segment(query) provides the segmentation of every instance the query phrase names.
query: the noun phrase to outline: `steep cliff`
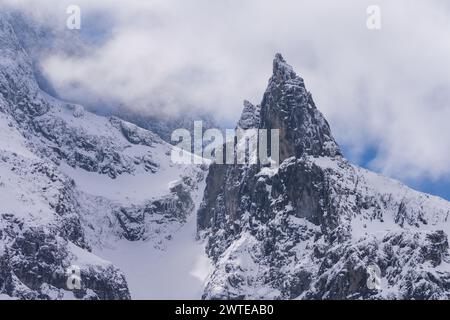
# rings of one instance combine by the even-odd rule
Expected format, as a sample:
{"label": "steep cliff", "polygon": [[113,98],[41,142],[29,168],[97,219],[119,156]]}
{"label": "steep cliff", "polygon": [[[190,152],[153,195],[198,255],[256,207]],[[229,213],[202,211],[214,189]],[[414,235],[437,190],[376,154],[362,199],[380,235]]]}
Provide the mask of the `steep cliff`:
{"label": "steep cliff", "polygon": [[[208,240],[207,253],[215,262],[215,268],[208,281],[204,295],[205,299],[359,299],[437,299],[450,297],[450,269],[448,253],[448,241],[450,204],[442,199],[417,192],[395,181],[350,164],[343,156],[338,145],[332,137],[329,125],[315,105],[302,80],[278,53],[273,62],[273,73],[260,107],[251,108],[247,102],[240,123],[253,123],[254,128],[280,130],[280,166],[244,165],[212,165],[209,171],[204,199],[198,214],[198,227],[201,235]],[[367,285],[370,274],[368,267],[375,264],[381,269],[381,287],[374,289]]]}

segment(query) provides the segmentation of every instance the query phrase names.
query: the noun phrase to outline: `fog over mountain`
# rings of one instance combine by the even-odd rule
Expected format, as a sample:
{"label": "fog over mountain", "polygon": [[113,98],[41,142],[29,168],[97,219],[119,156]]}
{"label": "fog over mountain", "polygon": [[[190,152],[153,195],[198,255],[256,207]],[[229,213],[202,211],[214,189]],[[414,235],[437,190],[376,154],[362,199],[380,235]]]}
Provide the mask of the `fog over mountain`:
{"label": "fog over mountain", "polygon": [[[120,2],[80,0],[81,30],[69,30],[66,25],[68,1],[0,0],[0,275],[0,299],[450,299],[449,201],[409,188],[434,189],[437,195],[448,191],[450,147],[450,59],[450,6],[443,0],[410,3],[405,0],[380,1],[381,30],[367,29],[367,1],[258,1],[230,2],[157,0]],[[204,120],[204,127],[279,130],[280,164],[176,164],[172,157],[171,133],[178,128],[191,128],[194,120]],[[369,268],[379,268],[377,287],[368,286]],[[75,289],[67,280],[79,273],[81,285]]]}
{"label": "fog over mountain", "polygon": [[[449,63],[450,45],[448,41],[450,11],[447,1],[437,0],[423,2],[397,1],[377,1],[382,13],[381,30],[371,32],[366,27],[368,1],[275,1],[215,2],[200,0],[192,2],[170,0],[134,1],[121,2],[105,0],[93,1],[77,1],[82,9],[82,35],[94,43],[87,51],[75,56],[54,52],[42,59],[43,69],[60,95],[85,104],[96,102],[116,106],[120,103],[126,108],[153,115],[157,113],[176,115],[197,110],[211,112],[227,127],[236,121],[243,98],[258,104],[267,76],[266,61],[280,50],[304,76],[350,158],[371,168],[419,186],[422,181],[448,182],[450,167],[447,160],[450,155],[449,128],[446,123],[450,113]],[[25,1],[3,0],[3,2],[30,13],[37,19],[51,23],[53,29],[61,31],[65,26],[67,1]]]}

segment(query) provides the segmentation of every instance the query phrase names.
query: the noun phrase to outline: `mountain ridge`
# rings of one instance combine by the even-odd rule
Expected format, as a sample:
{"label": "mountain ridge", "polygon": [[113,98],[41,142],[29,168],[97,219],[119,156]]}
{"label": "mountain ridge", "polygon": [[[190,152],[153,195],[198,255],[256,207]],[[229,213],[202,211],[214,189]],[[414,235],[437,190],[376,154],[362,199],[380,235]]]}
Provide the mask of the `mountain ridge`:
{"label": "mountain ridge", "polygon": [[[143,296],[153,282],[139,277],[160,277],[157,289],[166,287],[165,281],[176,279],[169,287],[176,288],[184,277],[190,277],[186,283],[202,291],[203,299],[450,299],[450,262],[448,247],[450,202],[415,191],[396,181],[350,164],[343,155],[325,118],[316,106],[302,79],[279,53],[273,60],[273,74],[259,106],[246,101],[237,127],[280,130],[280,165],[211,165],[205,178],[206,166],[182,166],[171,163],[170,154],[172,147],[156,134],[117,117],[104,117],[93,114],[79,105],[62,101],[41,90],[29,47],[24,46],[8,15],[0,14],[0,204],[0,296],[22,299],[131,299],[134,290]],[[180,253],[184,270],[166,268],[178,273],[176,277],[163,273],[147,274],[148,264],[155,261],[176,264]],[[70,291],[67,286],[68,271],[74,265],[81,268],[82,290]],[[381,269],[381,288],[376,290],[367,286],[368,267],[374,264]],[[171,251],[175,256],[158,260],[174,243],[184,245]],[[214,262],[211,267],[197,266],[198,259]],[[196,225],[200,240],[207,242],[205,251],[201,241],[194,242]],[[133,261],[122,261],[129,257],[123,249],[132,251]],[[103,260],[106,252],[117,261]],[[196,257],[188,257],[192,245]]]}
{"label": "mountain ridge", "polygon": [[[331,133],[328,123],[317,109],[302,80],[278,53],[274,60],[273,73],[262,101],[257,128],[280,129],[281,163],[278,168],[258,165],[237,165],[223,166],[212,164],[207,177],[207,188],[198,216],[198,227],[202,236],[208,241],[207,252],[216,265],[209,278],[203,298],[212,299],[446,299],[450,297],[448,241],[450,202],[415,191],[396,181],[350,164],[343,156]],[[370,275],[367,268],[374,264],[380,267],[381,288],[375,291],[366,284]],[[245,118],[253,118],[247,112],[252,109],[247,104],[244,112]]]}
{"label": "mountain ridge", "polygon": [[[171,146],[155,134],[116,117],[105,118],[91,113],[81,106],[59,100],[42,91],[37,81],[32,59],[19,40],[7,14],[0,13],[0,160],[0,184],[2,191],[0,198],[3,205],[0,209],[0,294],[22,299],[131,299],[125,274],[112,263],[102,259],[102,248],[113,246],[122,239],[132,242],[146,241],[159,250],[163,250],[170,238],[194,210],[193,200],[204,171],[197,167],[184,167],[171,164],[170,159]],[[80,269],[81,289],[73,291],[66,286],[72,265]]]}

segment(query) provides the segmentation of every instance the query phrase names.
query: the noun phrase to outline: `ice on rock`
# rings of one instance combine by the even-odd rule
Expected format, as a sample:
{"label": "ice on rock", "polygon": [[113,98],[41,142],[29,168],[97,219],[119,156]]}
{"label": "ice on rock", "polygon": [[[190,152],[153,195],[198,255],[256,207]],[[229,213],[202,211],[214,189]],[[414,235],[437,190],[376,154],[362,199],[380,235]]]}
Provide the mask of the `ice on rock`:
{"label": "ice on rock", "polygon": [[[450,202],[415,191],[398,182],[350,164],[342,155],[327,122],[315,105],[303,81],[278,53],[274,60],[273,73],[261,104],[259,128],[280,129],[280,149],[282,162],[276,171],[256,165],[211,166],[207,178],[207,187],[198,215],[198,226],[207,242],[207,252],[215,262],[215,268],[209,279],[203,297],[208,299],[450,299],[450,277],[448,245]],[[380,290],[372,290],[367,285],[368,276],[367,267],[372,264],[379,266],[382,278]],[[249,104],[245,104],[242,119],[249,119],[254,108]]]}
{"label": "ice on rock", "polygon": [[[17,20],[8,13],[0,12],[0,204],[0,298],[41,299],[130,299],[137,289],[128,285],[129,269],[124,273],[115,266],[121,261],[108,262],[103,258],[104,250],[125,241],[137,247],[144,242],[147,250],[141,255],[142,262],[148,263],[147,255],[154,255],[167,247],[170,240],[194,212],[194,199],[205,173],[200,167],[175,165],[170,162],[170,146],[155,134],[115,117],[109,119],[88,112],[81,106],[64,103],[42,91],[37,81],[30,48],[37,44],[34,32],[29,39],[23,39],[38,26],[23,20]],[[67,287],[67,270],[72,264],[81,268],[82,289],[71,292]],[[139,261],[134,261],[144,270],[148,267]],[[177,185],[169,184],[176,179]]]}

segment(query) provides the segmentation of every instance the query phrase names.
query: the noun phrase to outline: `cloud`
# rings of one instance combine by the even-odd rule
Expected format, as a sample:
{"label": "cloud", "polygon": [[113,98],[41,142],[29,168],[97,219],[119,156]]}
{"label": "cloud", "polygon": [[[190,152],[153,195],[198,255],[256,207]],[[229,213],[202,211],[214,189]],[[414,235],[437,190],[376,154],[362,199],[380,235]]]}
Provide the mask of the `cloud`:
{"label": "cloud", "polygon": [[[100,16],[104,18],[108,37],[98,46],[92,47],[88,54],[76,57],[56,54],[43,61],[45,69],[56,88],[63,96],[73,99],[99,99],[145,113],[183,114],[199,110],[210,111],[225,123],[233,123],[241,112],[243,98],[259,103],[271,72],[271,61],[275,52],[281,52],[304,79],[318,106],[326,116],[338,141],[347,147],[349,158],[359,162],[368,149],[378,149],[370,167],[403,179],[439,179],[450,176],[450,83],[450,7],[446,1],[376,0],[382,12],[382,29],[375,32],[366,28],[366,9],[373,1],[291,0],[271,1],[265,0],[228,1],[194,0],[111,1],[76,1],[82,8],[82,20]],[[72,2],[57,1],[59,6],[49,6],[49,1],[34,1],[22,0],[22,10],[45,11],[37,16],[58,15],[54,21],[61,24],[65,17],[64,5]]]}

